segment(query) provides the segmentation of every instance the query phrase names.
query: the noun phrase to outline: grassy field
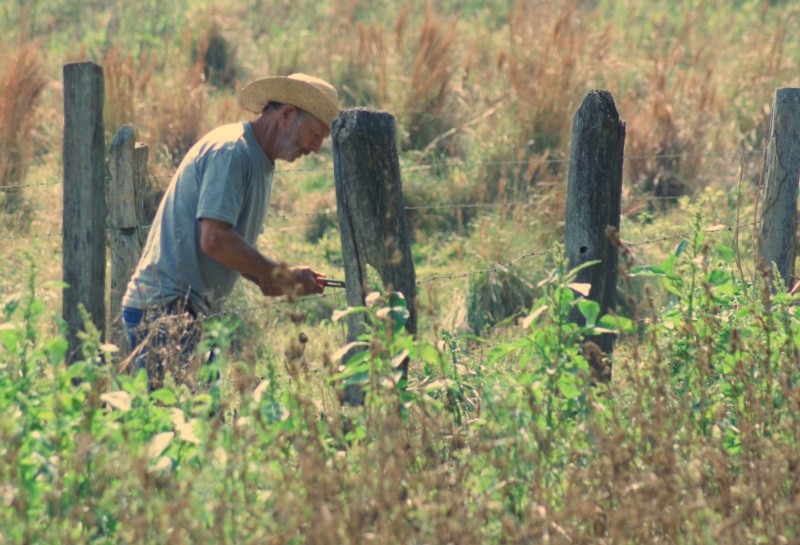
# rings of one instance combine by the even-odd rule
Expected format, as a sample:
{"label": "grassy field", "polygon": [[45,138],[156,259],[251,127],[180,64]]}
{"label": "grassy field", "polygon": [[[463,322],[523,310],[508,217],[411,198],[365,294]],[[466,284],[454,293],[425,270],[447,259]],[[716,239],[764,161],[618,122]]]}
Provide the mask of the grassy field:
{"label": "grassy field", "polygon": [[[753,247],[762,160],[775,88],[796,86],[800,42],[793,33],[800,6],[781,1],[634,2],[630,0],[365,2],[356,1],[74,2],[33,0],[0,5],[0,176],[0,301],[0,545],[31,543],[796,543],[800,538],[800,390],[800,324],[793,295],[756,264]],[[61,314],[62,64],[88,58],[104,66],[106,143],[125,122],[149,145],[151,192],[158,196],[187,148],[209,128],[246,117],[236,104],[236,91],[256,77],[301,71],[325,77],[339,89],[345,107],[384,109],[394,114],[418,285],[419,334],[411,339],[397,326],[404,314],[374,280],[375,295],[363,309],[371,328],[360,356],[342,365],[346,336],[340,292],[293,302],[264,299],[252,286],[240,282],[223,314],[205,324],[223,379],[209,387],[168,379],[163,388],[148,394],[145,378],[119,372],[120,354],[88,327],[83,360],[67,368]],[[626,127],[618,314],[595,319],[597,305],[578,296],[561,248],[572,116],[591,89],[609,89]],[[261,250],[278,259],[310,265],[336,278],[343,275],[329,142],[320,155],[278,169]],[[611,383],[597,383],[590,364],[598,355],[582,339],[605,329],[618,332]],[[344,407],[337,396],[347,384],[360,384],[368,393],[364,407]],[[411,361],[408,384],[400,383],[392,365],[406,357]],[[574,306],[589,320],[585,328],[566,320]]]}

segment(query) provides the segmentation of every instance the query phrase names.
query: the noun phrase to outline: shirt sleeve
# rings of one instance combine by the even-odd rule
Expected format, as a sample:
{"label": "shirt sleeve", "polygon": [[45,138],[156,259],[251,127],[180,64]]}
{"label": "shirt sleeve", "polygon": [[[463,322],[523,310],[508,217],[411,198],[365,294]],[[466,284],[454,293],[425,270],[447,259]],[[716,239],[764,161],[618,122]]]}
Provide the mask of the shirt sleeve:
{"label": "shirt sleeve", "polygon": [[214,150],[206,159],[206,164],[202,171],[196,219],[208,218],[218,220],[236,226],[244,205],[244,201],[247,190],[244,162],[241,156],[235,149],[225,148]]}

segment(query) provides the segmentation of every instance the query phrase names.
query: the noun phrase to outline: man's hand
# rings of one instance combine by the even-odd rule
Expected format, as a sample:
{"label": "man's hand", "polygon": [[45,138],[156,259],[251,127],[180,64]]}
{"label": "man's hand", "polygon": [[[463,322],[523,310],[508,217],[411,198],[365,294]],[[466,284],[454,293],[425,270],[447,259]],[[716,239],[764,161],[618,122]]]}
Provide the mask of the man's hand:
{"label": "man's hand", "polygon": [[265,275],[255,278],[251,278],[259,287],[265,296],[284,296],[295,297],[314,294],[321,294],[324,290],[324,282],[325,275],[305,266],[298,266],[290,267],[283,265],[277,265]]}
{"label": "man's hand", "polygon": [[322,293],[324,289],[324,282],[325,275],[305,266],[290,267],[284,264],[277,263],[262,254],[255,248],[247,243],[230,225],[220,221],[206,218],[201,221],[201,250],[224,266],[240,272],[243,276],[257,284],[264,295],[294,297]]}

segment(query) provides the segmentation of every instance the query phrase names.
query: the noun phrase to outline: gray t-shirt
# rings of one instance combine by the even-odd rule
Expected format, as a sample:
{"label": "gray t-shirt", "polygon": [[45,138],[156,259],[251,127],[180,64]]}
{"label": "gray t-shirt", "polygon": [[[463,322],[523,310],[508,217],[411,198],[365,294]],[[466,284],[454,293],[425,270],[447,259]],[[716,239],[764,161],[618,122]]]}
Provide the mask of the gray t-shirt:
{"label": "gray t-shirt", "polygon": [[176,299],[188,296],[192,308],[203,313],[211,313],[231,291],[241,273],[224,267],[200,250],[200,218],[210,218],[230,224],[249,243],[254,245],[263,228],[265,215],[270,196],[274,165],[259,145],[249,121],[220,127],[207,134],[189,150],[172,180],[158,209],[141,258],[128,285],[122,302],[124,306],[143,309],[153,306],[163,306]]}

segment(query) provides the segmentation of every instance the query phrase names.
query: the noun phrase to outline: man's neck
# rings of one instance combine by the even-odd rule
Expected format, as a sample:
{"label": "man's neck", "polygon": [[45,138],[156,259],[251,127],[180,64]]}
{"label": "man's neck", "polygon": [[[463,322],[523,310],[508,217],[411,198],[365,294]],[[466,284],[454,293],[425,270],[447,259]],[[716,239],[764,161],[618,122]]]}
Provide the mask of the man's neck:
{"label": "man's neck", "polygon": [[251,123],[255,137],[261,148],[270,160],[275,164],[276,146],[278,127],[277,119],[274,119],[274,112],[267,112],[259,115],[258,118]]}

